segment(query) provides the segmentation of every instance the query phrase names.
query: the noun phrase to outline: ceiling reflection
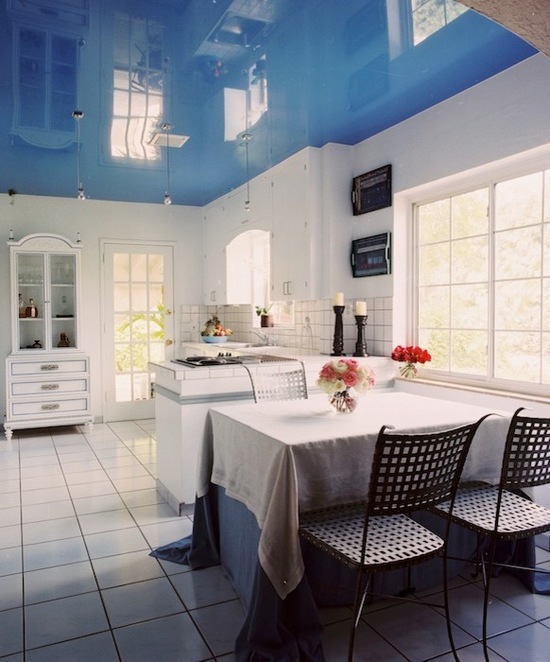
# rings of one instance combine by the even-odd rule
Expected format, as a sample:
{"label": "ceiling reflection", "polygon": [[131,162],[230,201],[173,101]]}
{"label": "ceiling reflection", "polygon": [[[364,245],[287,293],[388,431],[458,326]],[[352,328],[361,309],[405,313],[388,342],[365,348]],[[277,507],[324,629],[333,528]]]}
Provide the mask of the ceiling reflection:
{"label": "ceiling reflection", "polygon": [[300,0],[150,0],[7,0],[0,8],[0,82],[3,100],[0,113],[0,131],[5,147],[0,172],[3,192],[13,189],[22,194],[75,197],[83,187],[87,198],[163,204],[167,186],[173,204],[204,205],[307,146],[321,147],[329,141],[353,145],[497,73],[535,53],[534,48],[499,25],[450,0]]}

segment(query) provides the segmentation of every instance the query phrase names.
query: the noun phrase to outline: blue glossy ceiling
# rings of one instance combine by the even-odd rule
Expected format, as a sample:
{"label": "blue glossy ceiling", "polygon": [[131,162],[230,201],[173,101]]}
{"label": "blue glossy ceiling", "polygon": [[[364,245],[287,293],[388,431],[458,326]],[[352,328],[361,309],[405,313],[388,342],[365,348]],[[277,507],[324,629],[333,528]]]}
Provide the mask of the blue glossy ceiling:
{"label": "blue glossy ceiling", "polygon": [[[238,186],[308,145],[320,147],[329,142],[353,145],[504,70],[538,51],[499,25],[449,0],[289,0],[171,0],[142,2],[114,0],[6,0],[0,9],[0,139],[2,147],[0,178],[2,193],[12,189],[22,194],[75,197],[80,179],[88,198],[161,204],[167,188],[174,204],[203,205]],[[165,147],[180,134],[190,138],[181,148]],[[83,119],[74,119],[73,110],[83,111]]]}

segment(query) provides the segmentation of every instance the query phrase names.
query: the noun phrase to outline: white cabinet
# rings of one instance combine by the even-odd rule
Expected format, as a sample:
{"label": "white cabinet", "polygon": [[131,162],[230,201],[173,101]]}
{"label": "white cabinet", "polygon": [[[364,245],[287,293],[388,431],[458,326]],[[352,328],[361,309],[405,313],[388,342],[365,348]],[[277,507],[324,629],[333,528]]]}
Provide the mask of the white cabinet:
{"label": "white cabinet", "polygon": [[214,205],[209,207],[204,217],[204,224],[205,230],[203,234],[204,239],[203,262],[203,284],[204,290],[203,301],[204,305],[226,304],[226,257],[225,252],[226,236],[223,230],[226,218],[224,205]]}
{"label": "white cabinet", "polygon": [[[203,234],[203,278],[204,288],[203,301],[204,305],[246,303],[263,306],[267,299],[274,301],[298,299],[314,299],[318,296],[320,248],[321,243],[320,224],[321,156],[318,148],[307,148],[273,168],[266,174],[252,180],[250,187],[250,210],[246,213],[244,205],[245,194],[241,191],[229,193],[221,200],[207,206],[204,217]],[[269,231],[271,236],[270,258],[271,292],[267,298],[264,291],[235,299],[234,291],[228,282],[226,269],[232,269],[233,265],[227,258],[226,246],[237,237],[250,230]],[[243,260],[239,267],[244,270],[247,260]],[[253,270],[253,261],[249,261],[248,269]]]}
{"label": "white cabinet", "polygon": [[89,376],[89,358],[80,350],[80,257],[81,247],[58,235],[34,234],[17,241],[9,240],[11,279],[11,317],[12,351],[6,360],[7,405],[5,427],[7,439],[11,438],[13,429],[83,423],[92,424]]}
{"label": "white cabinet", "polygon": [[316,241],[316,213],[315,200],[312,195],[316,185],[317,170],[315,160],[309,150],[305,150],[273,169],[272,186],[272,232],[271,255],[271,300],[276,301],[290,299],[312,299],[317,295],[313,274],[314,255],[312,247]]}

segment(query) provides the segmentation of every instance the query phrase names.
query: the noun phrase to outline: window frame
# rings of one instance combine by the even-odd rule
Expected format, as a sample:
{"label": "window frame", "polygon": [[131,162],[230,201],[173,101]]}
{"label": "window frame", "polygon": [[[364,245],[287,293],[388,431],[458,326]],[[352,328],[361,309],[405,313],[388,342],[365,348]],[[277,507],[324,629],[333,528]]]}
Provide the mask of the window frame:
{"label": "window frame", "polygon": [[[409,285],[405,288],[409,301],[406,326],[410,331],[409,335],[415,344],[419,344],[419,263],[418,208],[423,205],[484,188],[489,188],[489,222],[488,239],[490,244],[488,278],[490,303],[488,327],[490,348],[488,354],[487,375],[481,376],[431,368],[429,363],[422,366],[422,373],[425,378],[438,382],[500,392],[510,392],[533,396],[548,397],[549,383],[524,382],[494,377],[494,338],[495,330],[493,320],[495,309],[494,301],[495,283],[493,262],[495,253],[494,241],[495,233],[494,221],[495,189],[497,184],[543,171],[549,178],[550,168],[550,144],[541,148],[482,166],[436,182],[431,182],[405,194],[409,212],[410,227],[408,245],[408,251],[411,258],[409,270]],[[541,226],[549,225],[545,219],[548,215],[548,210],[543,210],[541,216]],[[538,278],[542,287],[543,270]],[[541,346],[541,361],[544,355],[544,346]],[[543,203],[550,204],[549,200],[543,198]],[[540,333],[544,334],[544,330],[541,325]]]}

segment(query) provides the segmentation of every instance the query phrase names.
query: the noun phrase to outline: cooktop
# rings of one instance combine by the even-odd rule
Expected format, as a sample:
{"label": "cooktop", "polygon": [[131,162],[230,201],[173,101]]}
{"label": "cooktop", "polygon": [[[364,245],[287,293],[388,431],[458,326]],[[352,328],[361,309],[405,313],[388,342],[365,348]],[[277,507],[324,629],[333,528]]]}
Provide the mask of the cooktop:
{"label": "cooktop", "polygon": [[243,355],[241,356],[221,355],[216,356],[193,356],[182,359],[175,359],[172,361],[185,365],[193,367],[207,367],[219,365],[230,365],[248,363],[261,363],[261,355]]}
{"label": "cooktop", "polygon": [[283,362],[296,360],[291,358],[276,355],[260,354],[238,355],[234,356],[230,353],[221,353],[216,356],[191,356],[184,359],[174,359],[171,361],[191,367],[208,367],[222,365],[256,364],[268,362]]}

